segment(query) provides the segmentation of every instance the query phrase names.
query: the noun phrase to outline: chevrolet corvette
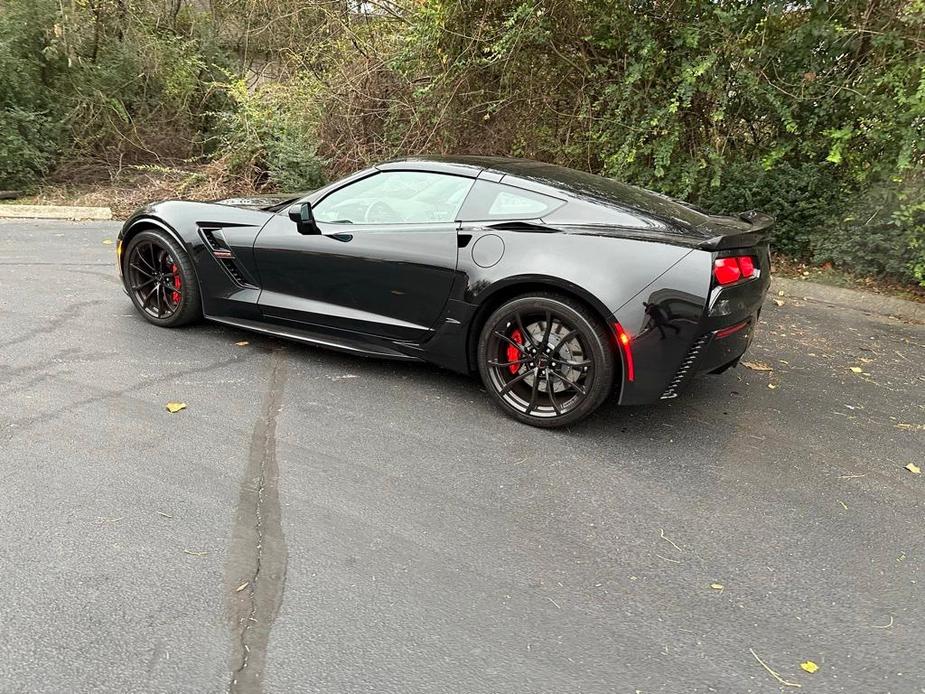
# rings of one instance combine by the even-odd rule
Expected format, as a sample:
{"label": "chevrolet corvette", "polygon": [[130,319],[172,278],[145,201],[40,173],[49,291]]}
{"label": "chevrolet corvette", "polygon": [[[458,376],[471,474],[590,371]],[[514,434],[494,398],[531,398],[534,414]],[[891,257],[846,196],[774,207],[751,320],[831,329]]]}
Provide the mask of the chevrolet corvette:
{"label": "chevrolet corvette", "polygon": [[735,365],[750,344],[769,284],[769,217],[756,212],[722,217],[656,193],[564,167],[506,157],[405,158],[386,162],[305,194],[223,200],[211,203],[170,200],[147,205],[128,218],[117,239],[117,261],[124,288],[140,315],[156,326],[171,328],[206,320],[358,355],[432,363],[463,373],[479,373],[490,398],[511,417],[538,427],[564,427],[585,418],[611,396],[621,404],[645,404],[674,398],[697,372],[719,372]]}

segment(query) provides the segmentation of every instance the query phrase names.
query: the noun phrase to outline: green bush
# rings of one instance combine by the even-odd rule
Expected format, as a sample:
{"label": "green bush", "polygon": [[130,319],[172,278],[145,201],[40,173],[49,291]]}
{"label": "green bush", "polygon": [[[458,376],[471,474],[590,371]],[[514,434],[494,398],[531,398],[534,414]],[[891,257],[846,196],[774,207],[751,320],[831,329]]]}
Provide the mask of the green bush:
{"label": "green bush", "polygon": [[618,0],[396,0],[385,3],[336,3],[325,0],[212,0],[208,3],[171,0],[0,0],[0,174],[5,185],[30,185],[58,161],[89,161],[117,172],[126,164],[168,167],[209,157],[222,164],[208,169],[223,187],[302,190],[386,157],[423,153],[514,155],[551,161],[634,183],[726,213],[758,208],[776,216],[774,247],[778,251],[863,272],[922,278],[921,193],[904,184],[888,214],[879,212],[879,196],[895,179],[920,180],[925,173],[925,0],[849,0],[795,3],[787,0],[647,3]]}
{"label": "green bush", "polygon": [[52,120],[45,115],[12,108],[0,110],[0,188],[17,189],[30,186],[36,182],[47,172],[53,161],[56,153],[56,129]]}
{"label": "green bush", "polygon": [[324,182],[323,163],[317,155],[317,110],[309,86],[298,83],[289,86],[269,85],[251,92],[243,80],[238,79],[219,85],[230,100],[230,108],[217,114],[216,141],[217,153],[227,158],[230,172],[234,175],[245,176],[257,189],[268,186],[276,189],[295,192],[320,187]]}
{"label": "green bush", "polygon": [[808,257],[812,250],[814,236],[841,217],[852,191],[834,175],[829,165],[779,163],[766,169],[760,162],[737,162],[722,172],[721,185],[709,188],[694,199],[703,207],[713,212],[733,213],[756,209],[775,217],[772,241],[775,251],[798,257]]}
{"label": "green bush", "polygon": [[813,260],[821,263],[830,262],[834,265],[867,276],[889,277],[905,281],[916,281],[925,286],[925,198],[922,194],[922,187],[916,181],[897,181],[871,187],[858,196],[844,217],[836,219],[817,231],[813,241]]}
{"label": "green bush", "polygon": [[48,3],[41,0],[31,5],[15,5],[0,10],[0,187],[17,189],[31,186],[47,173],[57,153],[61,133],[56,124],[61,113],[47,80],[50,67],[40,51],[45,29],[51,25],[45,13],[52,6]]}

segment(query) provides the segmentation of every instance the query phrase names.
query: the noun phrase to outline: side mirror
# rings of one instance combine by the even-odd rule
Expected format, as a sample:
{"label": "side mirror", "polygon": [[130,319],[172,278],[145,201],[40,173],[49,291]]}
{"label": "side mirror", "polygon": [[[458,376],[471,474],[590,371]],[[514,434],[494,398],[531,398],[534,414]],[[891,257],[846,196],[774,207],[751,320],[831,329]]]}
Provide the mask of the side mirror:
{"label": "side mirror", "polygon": [[310,202],[301,202],[293,205],[289,208],[288,215],[290,219],[296,223],[297,229],[300,234],[307,235],[320,234],[321,232],[316,222],[311,206]]}

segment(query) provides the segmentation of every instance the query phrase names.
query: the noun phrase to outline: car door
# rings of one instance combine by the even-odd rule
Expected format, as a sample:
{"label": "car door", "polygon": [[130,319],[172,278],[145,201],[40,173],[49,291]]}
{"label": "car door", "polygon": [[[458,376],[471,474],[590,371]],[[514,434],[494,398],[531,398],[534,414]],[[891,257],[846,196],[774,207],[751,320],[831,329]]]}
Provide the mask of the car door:
{"label": "car door", "polygon": [[457,214],[473,182],[471,178],[430,172],[393,170],[374,173],[329,192],[312,206],[320,234],[302,235],[284,212],[270,221],[257,237],[253,251],[263,287],[258,303],[266,319],[338,330],[348,330],[391,339],[419,341],[425,337],[442,313],[454,280],[457,258]]}

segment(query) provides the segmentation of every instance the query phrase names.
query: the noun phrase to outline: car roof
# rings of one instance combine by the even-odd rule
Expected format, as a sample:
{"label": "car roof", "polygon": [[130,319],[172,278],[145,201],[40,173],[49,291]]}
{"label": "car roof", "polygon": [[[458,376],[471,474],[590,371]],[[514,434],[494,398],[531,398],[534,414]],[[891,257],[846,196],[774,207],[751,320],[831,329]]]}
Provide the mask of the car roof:
{"label": "car roof", "polygon": [[461,155],[457,156],[410,157],[392,160],[375,167],[381,170],[420,170],[482,178],[550,194],[556,192],[591,203],[627,207],[665,219],[680,221],[692,226],[698,226],[708,221],[710,215],[687,204],[658,193],[600,176],[552,164],[531,160],[508,157]]}
{"label": "car roof", "polygon": [[467,155],[456,155],[454,156],[415,156],[393,159],[378,165],[376,168],[383,170],[405,169],[409,168],[416,169],[437,171],[475,176],[482,171],[486,171],[504,175],[523,175],[537,172],[544,167],[561,168],[535,161],[510,157]]}

